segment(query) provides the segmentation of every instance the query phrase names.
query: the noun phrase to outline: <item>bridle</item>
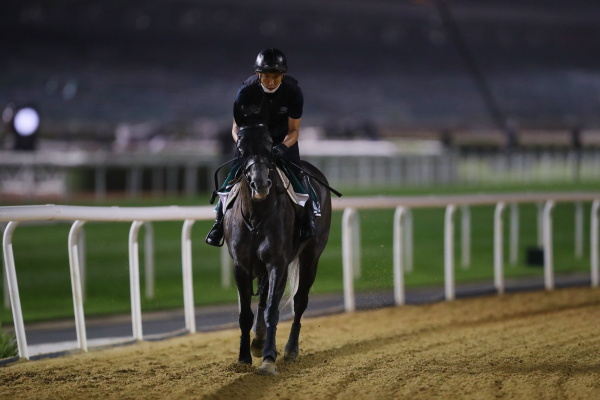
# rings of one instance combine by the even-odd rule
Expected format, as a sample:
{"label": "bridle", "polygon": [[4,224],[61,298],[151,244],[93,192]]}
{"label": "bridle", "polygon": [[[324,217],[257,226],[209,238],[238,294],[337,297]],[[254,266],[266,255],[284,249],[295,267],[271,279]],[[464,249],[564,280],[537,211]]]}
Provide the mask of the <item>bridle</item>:
{"label": "bridle", "polygon": [[240,157],[240,164],[242,168],[243,173],[248,181],[248,171],[252,166],[261,164],[266,166],[270,173],[274,169],[274,165],[273,161],[264,156],[255,155],[244,158]]}
{"label": "bridle", "polygon": [[[249,174],[249,170],[256,165],[263,165],[267,167],[268,171],[268,176],[270,180],[275,167],[272,157],[268,157],[263,155],[254,155],[246,157],[242,157],[240,153],[238,160],[245,182],[248,188],[252,190],[252,180]],[[242,219],[245,225],[252,234],[252,240],[254,241],[255,237],[258,233],[261,226],[264,220],[261,220],[256,226],[252,226],[248,218],[242,213]]]}

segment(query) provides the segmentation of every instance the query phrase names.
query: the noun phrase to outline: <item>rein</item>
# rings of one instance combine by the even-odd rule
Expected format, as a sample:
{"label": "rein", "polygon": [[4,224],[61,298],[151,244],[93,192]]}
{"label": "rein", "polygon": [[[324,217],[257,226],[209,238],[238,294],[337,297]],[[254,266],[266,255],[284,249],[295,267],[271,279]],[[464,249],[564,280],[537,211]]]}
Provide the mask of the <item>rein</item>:
{"label": "rein", "polygon": [[215,189],[212,193],[211,199],[210,200],[210,204],[214,204],[215,199],[218,195],[219,188],[218,175],[219,172],[223,167],[236,161],[238,159],[233,159],[228,161],[219,166],[216,170],[214,174],[214,179]]}
{"label": "rein", "polygon": [[342,193],[336,190],[320,179],[311,174],[304,168],[302,166],[295,163],[291,161],[289,161],[292,165],[304,172],[306,175],[310,177],[329,190],[333,193],[338,197],[342,197]]}

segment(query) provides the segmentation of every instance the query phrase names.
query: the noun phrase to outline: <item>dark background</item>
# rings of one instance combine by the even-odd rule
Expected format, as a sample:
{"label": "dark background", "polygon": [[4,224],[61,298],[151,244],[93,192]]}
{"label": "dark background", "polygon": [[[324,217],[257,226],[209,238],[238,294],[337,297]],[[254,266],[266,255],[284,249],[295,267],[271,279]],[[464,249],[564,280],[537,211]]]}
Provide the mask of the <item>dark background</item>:
{"label": "dark background", "polygon": [[[369,122],[389,130],[498,128],[491,106],[505,123],[522,128],[551,129],[600,128],[600,3],[596,0],[445,0],[459,34],[453,36],[434,1],[382,0],[295,0],[291,1],[191,0],[150,1],[90,0],[3,0],[0,5],[0,109],[9,104],[35,103],[43,116],[41,135],[56,138],[90,137],[100,140],[113,138],[117,124],[146,123],[172,137],[211,137],[221,126],[230,125],[232,102],[240,83],[251,74],[255,56],[264,47],[278,47],[288,55],[290,74],[298,78],[306,96],[303,126],[318,125],[328,127]],[[482,86],[490,91],[486,102],[482,94]],[[461,37],[468,52],[459,52]]]}

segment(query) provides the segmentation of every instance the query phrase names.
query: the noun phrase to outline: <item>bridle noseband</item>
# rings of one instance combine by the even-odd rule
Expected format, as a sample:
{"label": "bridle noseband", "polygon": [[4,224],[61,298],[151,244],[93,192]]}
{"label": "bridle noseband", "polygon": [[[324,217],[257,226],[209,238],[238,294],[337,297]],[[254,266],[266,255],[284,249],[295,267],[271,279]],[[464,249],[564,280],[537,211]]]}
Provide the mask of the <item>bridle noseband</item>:
{"label": "bridle noseband", "polygon": [[257,165],[265,165],[269,171],[269,177],[271,173],[275,168],[274,162],[270,158],[265,156],[254,155],[248,157],[242,158],[241,156],[239,162],[241,166],[242,171],[244,178],[249,185],[251,181],[248,170],[249,171],[252,166]]}

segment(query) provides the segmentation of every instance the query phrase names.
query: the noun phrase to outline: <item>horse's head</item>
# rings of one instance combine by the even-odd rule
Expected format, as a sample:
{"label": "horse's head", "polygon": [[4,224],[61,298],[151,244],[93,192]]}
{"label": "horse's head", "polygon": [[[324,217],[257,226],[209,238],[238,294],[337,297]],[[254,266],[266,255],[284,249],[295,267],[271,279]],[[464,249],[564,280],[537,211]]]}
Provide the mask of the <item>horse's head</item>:
{"label": "horse's head", "polygon": [[272,153],[272,139],[265,125],[259,124],[250,126],[240,127],[238,134],[237,146],[240,156],[241,167],[245,178],[251,190],[253,200],[264,200],[267,196],[272,183],[270,178],[270,174],[274,167]]}

